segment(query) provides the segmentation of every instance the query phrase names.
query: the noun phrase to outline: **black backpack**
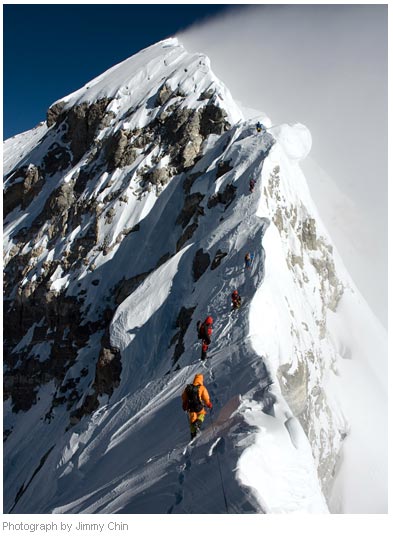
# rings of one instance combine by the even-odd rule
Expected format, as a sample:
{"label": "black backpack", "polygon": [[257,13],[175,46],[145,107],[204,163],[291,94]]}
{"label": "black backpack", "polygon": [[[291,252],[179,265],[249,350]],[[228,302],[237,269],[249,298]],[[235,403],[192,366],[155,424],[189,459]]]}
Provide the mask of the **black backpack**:
{"label": "black backpack", "polygon": [[190,411],[198,413],[198,412],[202,411],[203,407],[203,405],[199,395],[199,389],[200,385],[187,384],[186,388],[186,392],[188,400],[188,411]]}
{"label": "black backpack", "polygon": [[202,339],[203,338],[203,334],[201,333],[201,329],[203,326],[201,322],[202,321],[198,321],[197,323],[197,327],[198,339]]}

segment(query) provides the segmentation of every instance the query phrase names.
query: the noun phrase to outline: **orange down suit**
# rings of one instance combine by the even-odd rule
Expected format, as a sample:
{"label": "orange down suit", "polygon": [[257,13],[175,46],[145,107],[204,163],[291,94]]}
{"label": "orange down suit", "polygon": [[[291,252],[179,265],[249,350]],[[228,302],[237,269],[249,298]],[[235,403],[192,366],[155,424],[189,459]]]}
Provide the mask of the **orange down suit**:
{"label": "orange down suit", "polygon": [[[204,379],[202,374],[196,374],[195,379],[194,377],[193,385],[199,385],[199,396],[202,401],[206,406],[210,407],[211,405],[209,394],[206,388],[203,384]],[[190,424],[194,423],[198,418],[198,417],[206,414],[206,412],[203,408],[199,413],[193,412],[189,412],[189,416]],[[182,406],[184,411],[188,410],[187,409],[188,401],[185,389],[182,394]]]}

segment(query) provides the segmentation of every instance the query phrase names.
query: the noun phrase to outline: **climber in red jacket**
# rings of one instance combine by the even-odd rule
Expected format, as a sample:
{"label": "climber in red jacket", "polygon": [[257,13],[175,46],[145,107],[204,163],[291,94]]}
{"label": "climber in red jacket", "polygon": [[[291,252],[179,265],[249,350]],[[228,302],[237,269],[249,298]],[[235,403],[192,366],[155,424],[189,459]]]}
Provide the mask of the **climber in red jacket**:
{"label": "climber in red jacket", "polygon": [[212,327],[213,323],[213,318],[209,315],[202,324],[199,320],[197,326],[198,334],[198,338],[202,340],[202,347],[201,360],[205,360],[207,357],[207,351],[209,346],[211,342],[211,337],[213,329]]}
{"label": "climber in red jacket", "polygon": [[239,309],[241,305],[241,297],[238,292],[237,290],[234,290],[231,297],[232,301],[232,310]]}

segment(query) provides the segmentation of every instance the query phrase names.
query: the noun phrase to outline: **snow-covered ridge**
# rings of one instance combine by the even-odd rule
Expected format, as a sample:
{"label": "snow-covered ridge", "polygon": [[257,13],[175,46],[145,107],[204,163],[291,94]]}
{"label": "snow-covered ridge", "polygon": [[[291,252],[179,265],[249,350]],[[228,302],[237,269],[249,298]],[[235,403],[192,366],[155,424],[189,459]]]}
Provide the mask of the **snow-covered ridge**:
{"label": "snow-covered ridge", "polygon": [[[298,162],[311,150],[311,135],[304,125],[280,125],[258,134],[211,71],[207,57],[188,54],[175,38],[154,45],[106,72],[79,90],[54,104],[50,127],[15,137],[6,144],[8,156],[22,141],[26,150],[8,159],[5,237],[5,437],[5,512],[19,513],[262,513],[383,511],[384,497],[383,389],[377,403],[380,422],[366,424],[381,440],[370,457],[363,449],[367,442],[345,394],[339,371],[356,372],[362,381],[370,364],[361,350],[338,326],[348,326],[352,308],[357,307],[365,339],[372,325],[319,219]],[[183,387],[202,371],[213,402],[214,412],[206,417],[203,433],[191,448],[187,447],[188,426],[179,401]],[[209,362],[202,364],[194,325],[208,313],[215,319]],[[376,476],[373,503],[352,489]],[[361,395],[370,405],[383,377],[383,368],[372,378],[370,393]],[[236,287],[244,299],[242,309],[230,314],[230,294]],[[245,272],[242,261],[247,250],[255,253],[252,269]],[[354,473],[350,460],[361,461],[363,470]],[[253,195],[248,189],[251,176],[258,181]],[[195,491],[195,477],[205,485]],[[224,473],[219,476],[217,459]],[[358,396],[355,386],[350,398]]]}
{"label": "snow-covered ridge", "polygon": [[[17,135],[5,140],[3,147],[3,174],[6,175],[12,170],[16,163],[28,155],[35,145],[37,145],[47,132],[48,128],[45,122],[42,123],[33,129]],[[4,187],[7,188],[7,182],[5,182]]]}
{"label": "snow-covered ridge", "polygon": [[142,129],[154,116],[153,106],[145,107],[145,103],[154,98],[158,90],[164,83],[173,91],[185,97],[181,102],[182,107],[198,109],[204,105],[201,95],[211,92],[215,99],[228,113],[230,122],[234,123],[243,118],[227,89],[215,76],[211,70],[210,61],[204,54],[189,54],[176,38],[170,38],[153,45],[115,66],[86,84],[84,87],[53,104],[65,103],[65,110],[82,103],[92,103],[104,98],[113,100],[108,109],[118,115],[124,110],[135,109],[129,124],[131,128],[137,127]]}

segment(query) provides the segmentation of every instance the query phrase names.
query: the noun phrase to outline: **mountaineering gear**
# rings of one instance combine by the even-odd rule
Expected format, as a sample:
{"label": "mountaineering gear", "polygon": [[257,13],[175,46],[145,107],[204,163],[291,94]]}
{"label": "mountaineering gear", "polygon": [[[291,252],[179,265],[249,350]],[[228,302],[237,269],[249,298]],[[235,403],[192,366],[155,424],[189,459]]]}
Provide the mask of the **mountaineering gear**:
{"label": "mountaineering gear", "polygon": [[201,339],[202,338],[201,333],[201,329],[200,329],[202,324],[200,320],[198,320],[196,325],[197,327],[198,339]]}
{"label": "mountaineering gear", "polygon": [[188,384],[185,389],[187,397],[187,407],[182,409],[184,409],[195,412],[199,412],[203,409],[203,405],[199,393],[199,385]]}
{"label": "mountaineering gear", "polygon": [[196,436],[200,431],[201,426],[204,420],[205,416],[204,414],[201,414],[194,422],[190,424],[191,439],[195,438]]}
{"label": "mountaineering gear", "polygon": [[[194,438],[204,419],[206,412],[203,405],[211,409],[212,407],[209,394],[206,388],[203,384],[204,379],[202,374],[196,374],[193,383],[186,386],[182,394],[182,404],[183,410],[188,412],[190,425],[191,438]],[[188,393],[191,392],[191,402]],[[200,406],[201,410],[194,409]]]}
{"label": "mountaineering gear", "polygon": [[202,347],[201,360],[205,360],[207,356],[208,345],[209,346],[211,342],[211,337],[213,329],[212,326],[213,322],[213,318],[209,315],[202,324],[199,320],[197,323],[198,334],[198,338],[202,340]]}
{"label": "mountaineering gear", "polygon": [[232,306],[233,310],[235,309],[239,309],[241,304],[241,298],[237,290],[234,290],[231,297],[232,301]]}
{"label": "mountaineering gear", "polygon": [[245,268],[247,269],[251,269],[251,265],[253,260],[254,254],[251,255],[249,252],[247,252],[244,259],[245,261]]}
{"label": "mountaineering gear", "polygon": [[264,126],[258,121],[256,125],[256,129],[258,133],[259,133],[266,130]]}
{"label": "mountaineering gear", "polygon": [[249,190],[252,194],[253,193],[256,182],[255,179],[251,179],[249,183]]}
{"label": "mountaineering gear", "polygon": [[209,315],[203,323],[199,321],[197,322],[198,338],[203,340],[204,342],[205,340],[208,345],[211,343],[211,337],[210,339],[213,329],[212,327],[213,323],[213,318]]}
{"label": "mountaineering gear", "polygon": [[202,344],[201,360],[203,361],[206,360],[207,356],[208,344],[204,341]]}

